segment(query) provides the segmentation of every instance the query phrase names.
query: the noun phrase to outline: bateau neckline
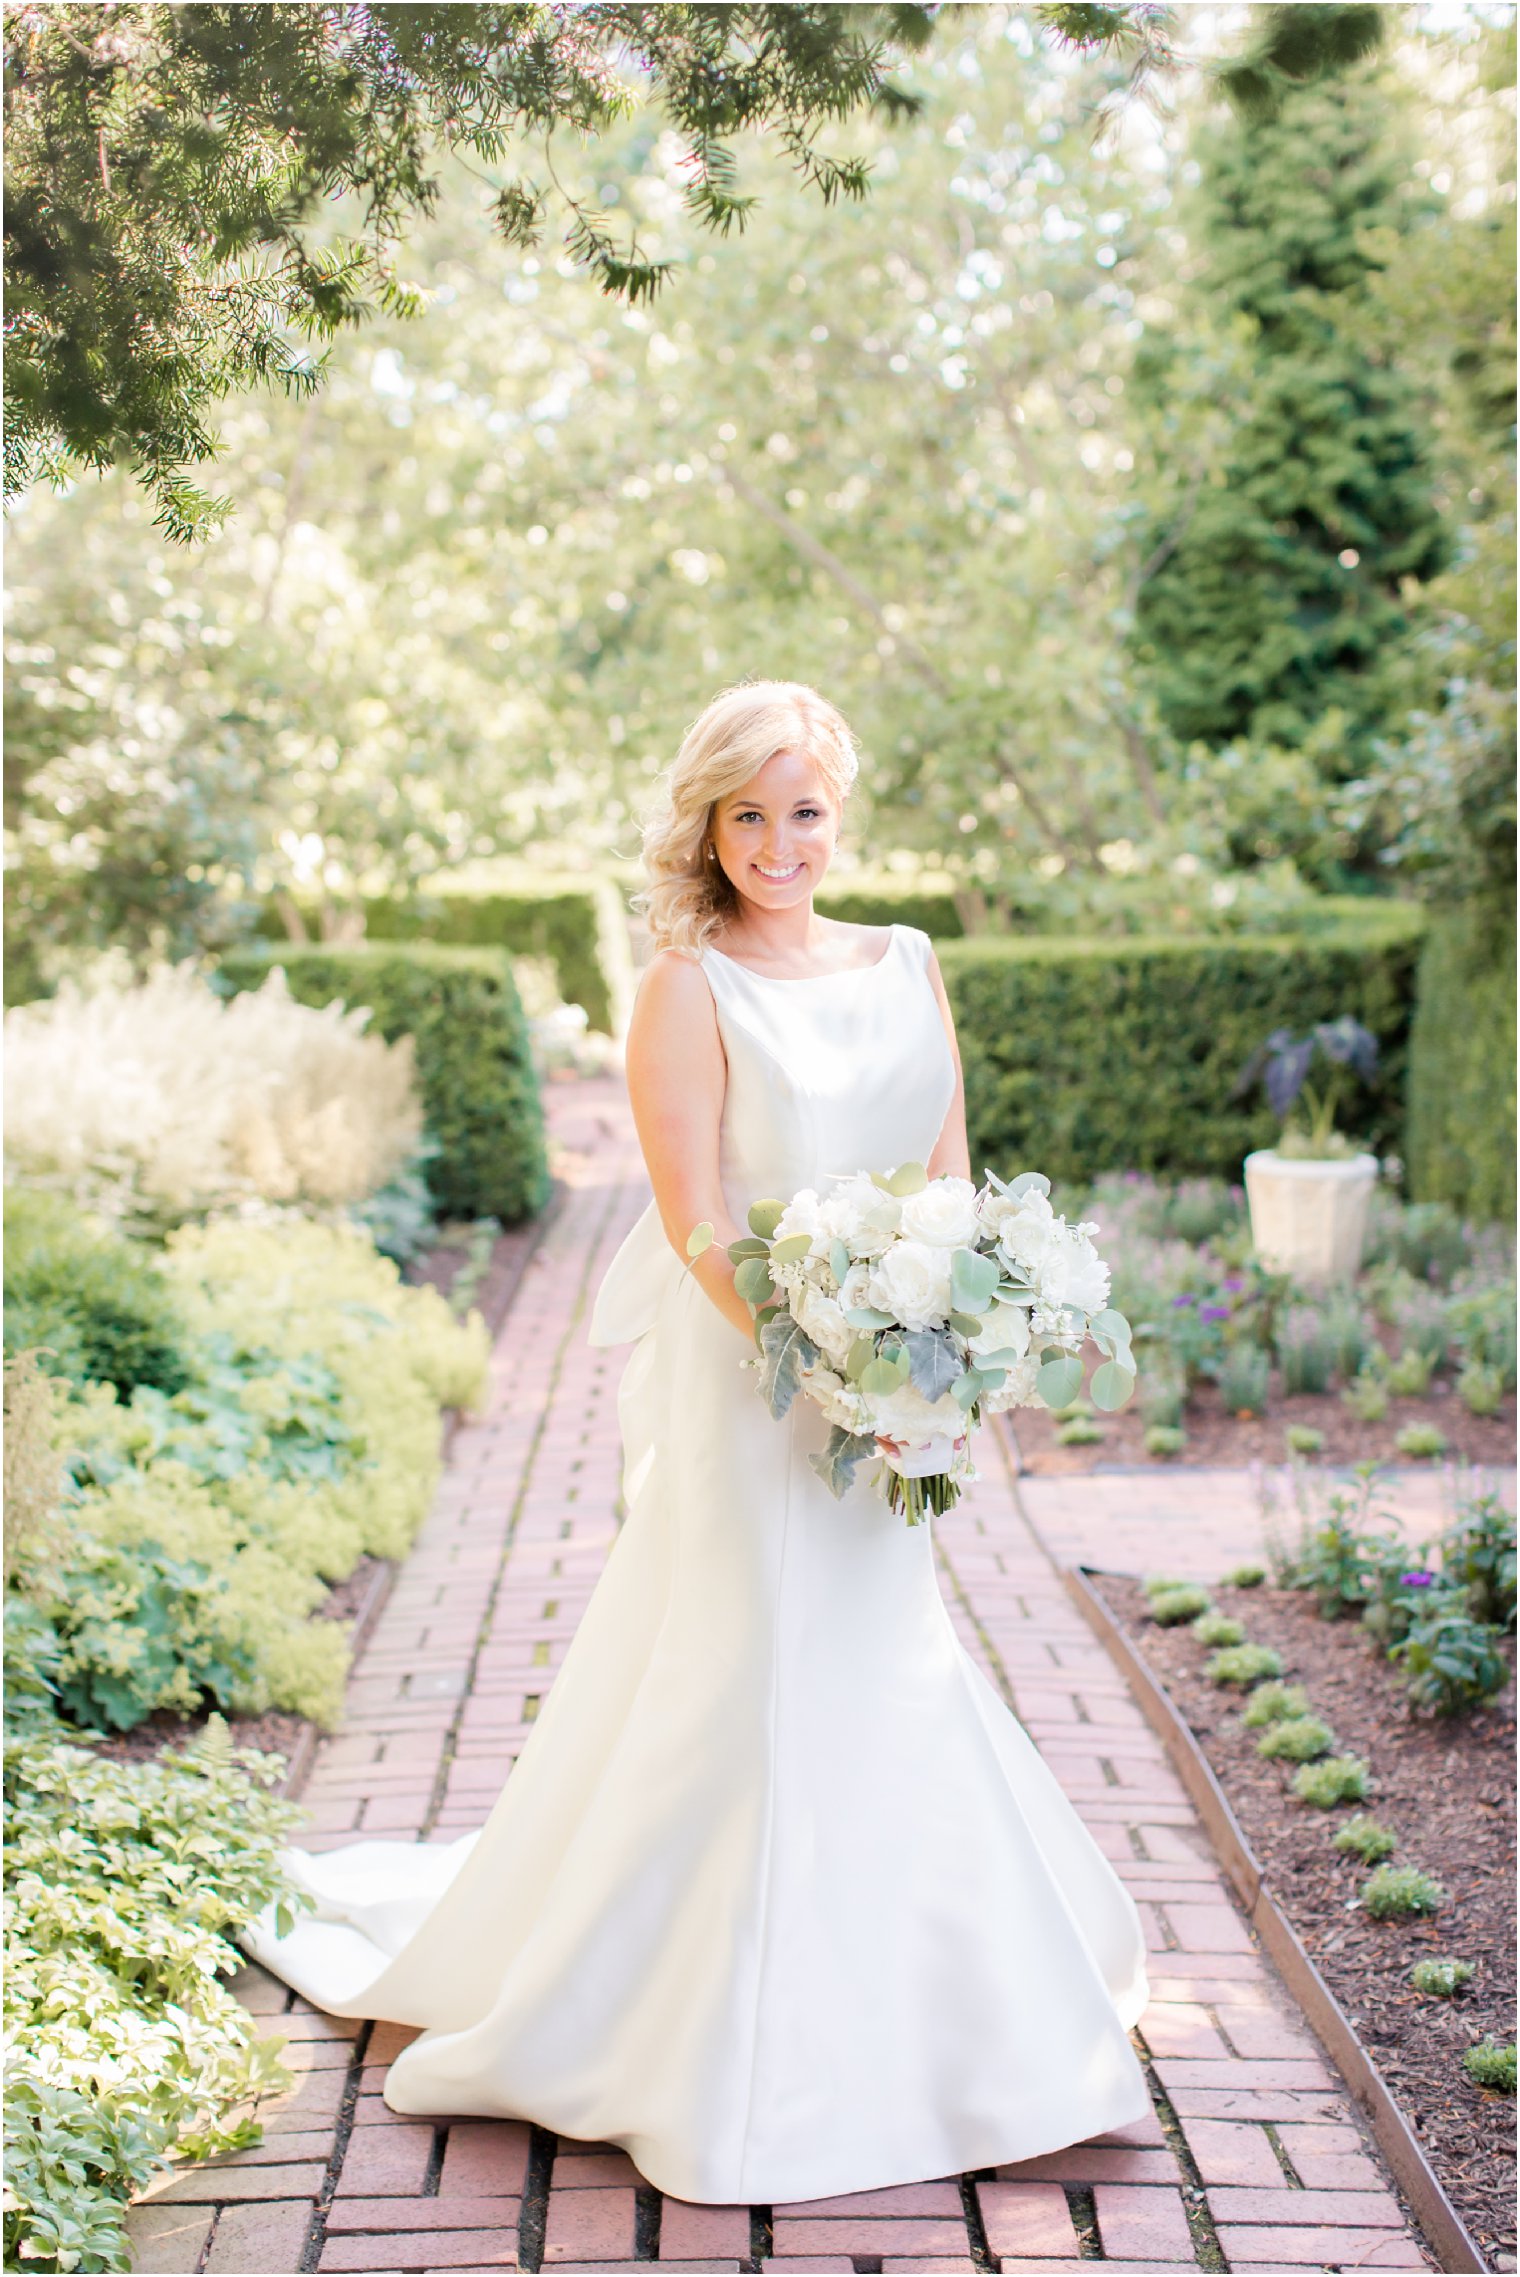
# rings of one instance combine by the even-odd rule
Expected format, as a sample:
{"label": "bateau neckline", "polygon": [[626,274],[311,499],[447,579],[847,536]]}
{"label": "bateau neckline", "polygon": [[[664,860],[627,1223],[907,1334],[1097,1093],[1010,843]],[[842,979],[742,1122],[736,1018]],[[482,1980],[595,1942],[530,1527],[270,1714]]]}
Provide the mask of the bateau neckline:
{"label": "bateau neckline", "polygon": [[753,979],[772,985],[806,985],[843,978],[852,978],[877,971],[889,960],[898,941],[899,927],[895,921],[888,926],[889,938],[882,955],[868,965],[840,968],[831,972],[809,975],[781,976],[764,974],[709,944],[704,948],[703,955],[713,955]]}

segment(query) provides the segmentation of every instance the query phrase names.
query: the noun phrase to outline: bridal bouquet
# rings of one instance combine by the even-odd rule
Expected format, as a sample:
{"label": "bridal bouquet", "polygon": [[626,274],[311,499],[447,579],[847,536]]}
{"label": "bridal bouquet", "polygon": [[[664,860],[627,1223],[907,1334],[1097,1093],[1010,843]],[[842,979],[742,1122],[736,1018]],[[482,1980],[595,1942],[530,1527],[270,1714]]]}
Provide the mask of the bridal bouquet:
{"label": "bridal bouquet", "polygon": [[[1031,1170],[1006,1185],[989,1172],[983,1187],[908,1162],[887,1175],[862,1172],[836,1179],[823,1195],[805,1188],[787,1202],[761,1200],[749,1211],[750,1236],[730,1245],[737,1289],[754,1314],[760,1389],[775,1417],[784,1416],[798,1392],[815,1401],[832,1427],[826,1449],[809,1460],[837,1496],[847,1491],[863,1461],[879,1463],[874,1482],[891,1507],[916,1524],[927,1507],[942,1513],[975,1476],[969,1432],[985,1415],[1017,1405],[1067,1406],[1082,1388],[1082,1346],[1089,1335],[1105,1356],[1088,1387],[1095,1405],[1112,1410],[1127,1402],[1135,1382],[1128,1321],[1108,1305],[1109,1271],[1090,1242],[1096,1221],[1070,1223],[1051,1209],[1048,1178]],[[689,1257],[710,1246],[714,1229],[705,1222],[687,1240]]]}

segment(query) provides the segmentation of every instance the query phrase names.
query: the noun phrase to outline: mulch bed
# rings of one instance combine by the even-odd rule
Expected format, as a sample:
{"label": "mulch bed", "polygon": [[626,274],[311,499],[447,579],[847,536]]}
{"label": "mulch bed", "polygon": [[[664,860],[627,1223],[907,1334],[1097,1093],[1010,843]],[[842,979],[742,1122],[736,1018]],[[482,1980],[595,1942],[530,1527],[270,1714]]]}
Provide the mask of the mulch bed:
{"label": "mulch bed", "polygon": [[[1217,1383],[1205,1379],[1190,1397],[1183,1419],[1189,1442],[1179,1455],[1163,1458],[1149,1456],[1144,1445],[1145,1420],[1135,1405],[1095,1417],[1104,1439],[1084,1446],[1062,1446],[1054,1417],[1043,1407],[1019,1408],[1010,1414],[1023,1467],[1036,1476],[1081,1473],[1112,1467],[1242,1467],[1257,1459],[1275,1464],[1288,1460],[1287,1426],[1308,1425],[1324,1433],[1324,1449],[1314,1460],[1346,1468],[1362,1461],[1406,1462],[1395,1446],[1398,1433],[1409,1423],[1433,1424],[1447,1440],[1446,1456],[1491,1467],[1513,1465],[1516,1458],[1516,1396],[1510,1393],[1492,1417],[1473,1416],[1448,1383],[1439,1380],[1420,1398],[1391,1397],[1385,1419],[1374,1424],[1361,1421],[1344,1406],[1338,1393],[1284,1395],[1274,1368],[1264,1417],[1235,1415],[1225,1408]],[[1394,1354],[1398,1338],[1378,1323],[1379,1340]]]}
{"label": "mulch bed", "polygon": [[[1462,2052],[1489,2032],[1502,2044],[1515,2039],[1515,1639],[1505,1641],[1511,1672],[1504,1692],[1473,1713],[1438,1721],[1409,1716],[1398,1675],[1355,1621],[1321,1622],[1306,1592],[1212,1586],[1214,1604],[1241,1621],[1251,1641],[1274,1646],[1337,1739],[1337,1752],[1361,1755],[1372,1767],[1368,1802],[1321,1812],[1297,1800],[1290,1791],[1294,1767],[1261,1758],[1241,1718],[1242,1694],[1207,1682],[1201,1673],[1207,1652],[1184,1625],[1164,1628],[1151,1621],[1137,1580],[1103,1573],[1093,1581],[1196,1736],[1282,1908],[1374,2060],[1453,2202],[1496,2269],[1515,2270],[1515,2101],[1473,2083],[1462,2068]],[[1451,1901],[1431,1920],[1375,1921],[1353,1904],[1368,1867],[1332,1848],[1330,1837],[1354,1808],[1362,1808],[1402,1837],[1392,1863],[1419,1865],[1445,1885]],[[1408,1982],[1410,1966],[1426,1955],[1475,1961],[1475,1978],[1450,1999],[1421,1996]]]}

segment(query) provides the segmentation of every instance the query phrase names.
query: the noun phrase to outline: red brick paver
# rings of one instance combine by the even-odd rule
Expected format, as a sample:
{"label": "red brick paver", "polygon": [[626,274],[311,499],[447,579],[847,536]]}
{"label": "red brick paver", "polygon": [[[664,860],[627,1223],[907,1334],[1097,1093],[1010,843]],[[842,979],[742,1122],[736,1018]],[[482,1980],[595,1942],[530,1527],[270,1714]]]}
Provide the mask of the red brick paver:
{"label": "red brick paver", "polygon": [[[324,2018],[251,1969],[238,1986],[269,2032],[286,2034],[295,2087],[264,2110],[264,2144],[208,2166],[183,2168],[128,2215],[142,2277],[185,2271],[600,2270],[899,2271],[1048,2270],[1098,2258],[1116,2271],[1430,2267],[1362,2124],[1241,1916],[1181,1787],[1123,1680],[1068,1598],[1037,1525],[1062,1556],[1144,1570],[1162,1564],[1214,1577],[1241,1556],[1253,1486],[1245,1473],[1019,1481],[989,1432],[978,1486],[936,1526],[943,1589],[960,1637],[1016,1710],[1139,1905],[1150,1949],[1153,2000],[1135,2035],[1157,2097],[1151,2117],[1118,2133],[995,2170],[786,2207],[704,2206],[659,2197],[618,2147],[557,2139],[520,2121],[431,2123],[390,2114],[380,2097],[385,2069],[412,2033]],[[321,1744],[303,1795],[314,1848],[365,1832],[443,1840],[480,1823],[516,1758],[577,1624],[620,1522],[616,1388],[625,1355],[586,1346],[590,1294],[647,1192],[620,1087],[601,1082],[549,1086],[551,1124],[566,1201],[525,1274],[492,1360],[488,1412],[459,1429],[430,1514],[354,1673],[344,1728]]]}

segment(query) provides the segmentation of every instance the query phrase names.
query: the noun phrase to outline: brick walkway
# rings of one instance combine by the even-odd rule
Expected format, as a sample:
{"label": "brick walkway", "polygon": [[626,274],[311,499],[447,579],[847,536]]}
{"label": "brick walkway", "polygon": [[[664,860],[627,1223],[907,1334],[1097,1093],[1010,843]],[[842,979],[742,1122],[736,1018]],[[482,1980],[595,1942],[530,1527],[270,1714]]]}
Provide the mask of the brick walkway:
{"label": "brick walkway", "polygon": [[[410,2031],[325,2018],[252,1969],[238,1989],[288,2044],[297,2087],[263,2112],[266,2140],[251,2152],[180,2172],[129,2217],[142,2273],[570,2269],[1041,2271],[1095,2259],[1118,2271],[1428,2268],[1371,2141],[1234,1903],[1184,1793],[1122,1680],[1071,1604],[1019,1498],[1031,1489],[1061,1553],[1119,1565],[1187,1562],[1166,1534],[1191,1497],[1203,1497],[1195,1541],[1239,1559],[1251,1488],[1245,1474],[1015,1483],[989,1437],[982,1484],[937,1527],[943,1588],[961,1637],[1010,1700],[1139,1903],[1151,1949],[1153,2000],[1134,2037],[1153,2087],[1154,2113],[1142,2124],[1019,2166],[805,2205],[709,2207],[660,2198],[620,2151],[513,2122],[424,2123],[391,2115],[380,2096],[384,2070]],[[354,1674],[344,1728],[322,1744],[304,1794],[313,1848],[365,1833],[444,1838],[480,1822],[512,1765],[601,1568],[619,1521],[615,1393],[625,1354],[590,1350],[583,1339],[589,1294],[646,1193],[624,1104],[612,1083],[552,1087],[553,1119],[567,1201],[525,1277],[493,1359],[489,1413],[459,1433],[432,1512]]]}

